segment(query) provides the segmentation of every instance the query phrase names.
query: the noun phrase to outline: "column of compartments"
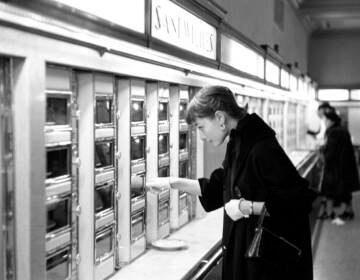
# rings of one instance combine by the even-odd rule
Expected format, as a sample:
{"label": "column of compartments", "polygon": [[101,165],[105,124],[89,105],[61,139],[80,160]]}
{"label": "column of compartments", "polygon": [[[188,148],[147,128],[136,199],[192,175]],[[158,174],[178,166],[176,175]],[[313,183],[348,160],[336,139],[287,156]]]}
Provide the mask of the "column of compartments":
{"label": "column of compartments", "polygon": [[119,193],[118,226],[118,266],[122,267],[135,259],[145,252],[146,246],[146,223],[145,219],[146,211],[145,187],[146,165],[147,165],[146,158],[146,105],[145,80],[130,78],[120,78],[118,81],[118,138],[117,136],[119,157],[120,157],[118,171]]}
{"label": "column of compartments", "polygon": [[95,133],[94,150],[94,173],[95,177],[94,192],[94,217],[95,235],[94,246],[95,250],[94,254],[95,262],[95,279],[104,279],[115,272],[115,257],[116,235],[116,218],[117,170],[117,158],[116,153],[117,149],[117,145],[115,137],[116,131],[116,121],[115,114],[116,110],[115,89],[115,81],[113,75],[99,74],[94,74],[94,129]]}
{"label": "column of compartments", "polygon": [[[185,164],[183,167],[184,172],[180,171],[179,175],[184,174],[185,177],[185,169],[187,172],[187,177],[193,179],[204,177],[204,143],[201,139],[196,127],[193,125],[188,126],[188,156],[187,167]],[[193,195],[187,194],[187,205],[189,220],[201,217],[205,215],[205,211],[202,206],[197,195]],[[191,100],[200,89],[196,87],[189,87],[188,92],[189,100]]]}
{"label": "column of compartments", "polygon": [[299,103],[298,102],[297,109],[297,130],[298,128],[297,137],[297,147],[300,148],[306,148],[307,146],[307,136],[306,132],[307,130],[306,117],[304,116],[307,116],[307,108],[305,104]]}
{"label": "column of compartments", "polygon": [[268,116],[267,114],[268,123],[275,131],[276,132],[276,136],[280,145],[283,146],[284,144],[284,102],[278,101],[269,101],[268,108]]}
{"label": "column of compartments", "polygon": [[[171,134],[170,135],[170,176],[188,178],[189,176],[189,142],[190,140],[189,129],[185,119],[186,110],[189,100],[189,87],[174,85],[170,87],[170,120],[171,118],[170,127]],[[187,223],[189,221],[188,200],[188,195],[184,192],[173,189],[171,190],[170,205],[170,226],[171,230],[175,230]]]}
{"label": "column of compartments", "polygon": [[76,277],[77,269],[78,239],[77,225],[78,189],[78,162],[77,103],[77,99],[74,89],[74,78],[72,70],[67,68],[48,65],[46,73],[46,116],[45,133],[46,155],[46,179],[45,183],[47,223],[46,224],[46,271],[47,279],[71,279]]}
{"label": "column of compartments", "polygon": [[15,171],[14,173],[13,126],[12,103],[11,80],[11,73],[10,69],[11,61],[9,58],[0,57],[0,253],[0,278],[9,280],[16,279],[15,237],[15,224],[14,185]]}
{"label": "column of compartments", "polygon": [[291,102],[288,104],[286,121],[287,123],[287,132],[286,130],[287,138],[287,142],[286,146],[288,151],[292,151],[292,150],[296,149],[296,145],[297,139],[296,141],[297,135],[297,104]]}
{"label": "column of compartments", "polygon": [[[147,178],[158,177],[166,177],[170,175],[170,138],[169,111],[170,107],[169,104],[170,99],[169,84],[161,82],[148,82],[147,85],[147,147],[147,163],[146,174]],[[146,197],[147,206],[146,225],[146,238],[149,245],[154,241],[161,239],[169,235],[170,231],[170,190],[160,186],[153,188],[147,192]]]}

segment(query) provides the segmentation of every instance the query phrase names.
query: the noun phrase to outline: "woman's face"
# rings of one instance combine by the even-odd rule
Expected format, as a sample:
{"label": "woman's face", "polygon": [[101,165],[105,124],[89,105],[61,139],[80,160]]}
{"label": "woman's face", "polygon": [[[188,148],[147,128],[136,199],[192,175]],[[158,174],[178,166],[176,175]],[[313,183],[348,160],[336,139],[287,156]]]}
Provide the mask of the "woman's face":
{"label": "woman's face", "polygon": [[222,144],[224,141],[227,135],[226,129],[225,129],[221,127],[222,123],[219,119],[215,117],[213,118],[209,118],[205,117],[207,118],[196,118],[195,123],[195,124],[198,129],[200,134],[200,138],[204,141],[206,141],[214,145],[214,146],[218,146]]}
{"label": "woman's face", "polygon": [[325,117],[324,116],[324,120],[326,128],[329,128],[333,123],[334,122],[329,119]]}

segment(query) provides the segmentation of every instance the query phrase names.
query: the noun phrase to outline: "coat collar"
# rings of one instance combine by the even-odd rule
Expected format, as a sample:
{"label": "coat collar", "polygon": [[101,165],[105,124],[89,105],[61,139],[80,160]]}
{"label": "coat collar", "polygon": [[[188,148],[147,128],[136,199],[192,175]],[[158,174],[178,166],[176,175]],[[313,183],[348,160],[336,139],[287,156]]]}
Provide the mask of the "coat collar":
{"label": "coat collar", "polygon": [[237,141],[240,140],[243,148],[245,144],[251,146],[264,138],[271,137],[275,135],[274,130],[265,123],[257,114],[253,113],[254,114],[248,114],[242,119],[238,121],[237,127],[230,132],[230,141],[233,140]]}
{"label": "coat collar", "polygon": [[238,122],[236,129],[232,130],[230,134],[230,140],[234,143],[233,147],[235,148],[231,152],[235,151],[235,164],[239,167],[236,168],[236,172],[232,172],[231,186],[233,186],[245,163],[248,155],[250,151],[255,144],[263,139],[267,138],[271,138],[275,137],[275,133],[273,129],[266,124],[257,114],[253,113],[254,114],[247,114],[243,119]]}

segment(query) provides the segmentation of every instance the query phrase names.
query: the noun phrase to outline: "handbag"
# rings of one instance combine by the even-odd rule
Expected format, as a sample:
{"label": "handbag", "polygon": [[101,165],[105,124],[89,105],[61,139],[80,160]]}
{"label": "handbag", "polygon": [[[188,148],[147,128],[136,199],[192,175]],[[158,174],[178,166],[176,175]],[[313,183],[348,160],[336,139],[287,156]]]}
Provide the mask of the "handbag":
{"label": "handbag", "polygon": [[[254,258],[267,257],[267,253],[271,258],[272,252],[266,252],[264,245],[264,238],[272,239],[273,240],[268,240],[271,244],[273,249],[282,250],[282,252],[286,252],[286,257],[292,257],[299,258],[302,253],[301,249],[283,237],[275,233],[267,228],[263,225],[265,217],[268,213],[265,206],[262,209],[259,217],[257,223],[254,236],[251,242],[246,251],[245,256],[247,258]],[[266,233],[269,237],[263,237]]]}

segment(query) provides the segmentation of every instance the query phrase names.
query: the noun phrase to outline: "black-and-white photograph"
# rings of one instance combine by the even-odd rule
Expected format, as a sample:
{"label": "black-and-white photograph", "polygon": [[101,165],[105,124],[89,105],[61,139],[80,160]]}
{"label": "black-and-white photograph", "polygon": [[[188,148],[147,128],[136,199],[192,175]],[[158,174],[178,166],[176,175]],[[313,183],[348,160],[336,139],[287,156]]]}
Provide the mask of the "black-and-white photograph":
{"label": "black-and-white photograph", "polygon": [[360,0],[0,0],[0,280],[356,280],[360,274],[360,79]]}

